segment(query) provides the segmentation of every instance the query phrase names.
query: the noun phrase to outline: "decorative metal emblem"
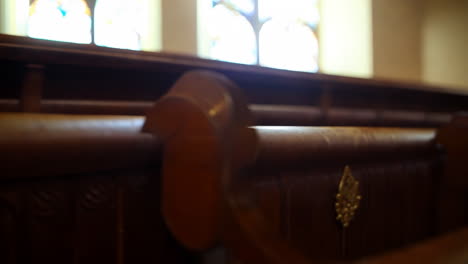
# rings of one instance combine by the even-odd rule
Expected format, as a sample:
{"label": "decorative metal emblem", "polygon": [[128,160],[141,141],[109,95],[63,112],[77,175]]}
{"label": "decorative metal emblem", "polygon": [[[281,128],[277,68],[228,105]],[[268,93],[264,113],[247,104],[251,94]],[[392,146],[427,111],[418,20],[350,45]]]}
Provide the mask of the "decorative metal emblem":
{"label": "decorative metal emblem", "polygon": [[343,174],[339,184],[338,194],[336,195],[336,199],[335,208],[337,215],[336,219],[340,221],[344,227],[348,227],[350,222],[354,218],[355,212],[359,207],[361,196],[359,192],[359,182],[352,176],[350,166],[345,166]]}

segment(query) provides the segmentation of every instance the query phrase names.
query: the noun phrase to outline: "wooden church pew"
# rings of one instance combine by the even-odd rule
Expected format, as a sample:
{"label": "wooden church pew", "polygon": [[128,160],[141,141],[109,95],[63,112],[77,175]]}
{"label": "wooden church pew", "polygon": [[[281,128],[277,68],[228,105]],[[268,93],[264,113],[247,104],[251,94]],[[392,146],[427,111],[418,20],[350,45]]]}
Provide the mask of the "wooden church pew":
{"label": "wooden church pew", "polygon": [[[219,243],[227,248],[228,255],[247,263],[312,263],[354,261],[369,257],[377,263],[386,261],[388,252],[419,243],[425,248],[425,240],[465,226],[468,218],[464,212],[466,205],[466,184],[458,187],[461,195],[457,201],[458,223],[449,227],[445,225],[452,216],[446,214],[444,184],[449,174],[456,174],[458,179],[463,179],[463,171],[443,171],[468,156],[464,147],[456,154],[448,148],[445,156],[439,145],[444,142],[444,131],[436,138],[436,129],[333,127],[248,127],[249,121],[246,102],[229,91],[234,85],[226,84],[223,89],[235,99],[228,100],[216,92],[216,88],[223,88],[224,78],[202,73],[184,76],[150,113],[143,130],[161,135],[166,147],[163,156],[163,214],[169,227],[181,243],[190,248],[207,250]],[[346,227],[336,219],[337,213],[333,211],[341,179],[348,169],[352,172],[360,187],[361,201],[354,220]],[[455,256],[462,256],[456,263],[466,261],[467,242],[460,239],[466,237],[464,231],[454,237],[457,245],[454,252],[441,251],[442,261]],[[407,263],[411,263],[413,254],[396,253]],[[206,94],[212,94],[208,100],[198,99],[200,89]],[[218,109],[215,114],[209,114],[213,108]],[[460,137],[465,131],[456,130]],[[449,156],[458,155],[456,160]],[[175,126],[173,119],[179,120]],[[234,117],[229,121],[226,116]]]}
{"label": "wooden church pew", "polygon": [[[452,120],[452,113],[442,113],[415,111],[403,111],[387,110],[379,111],[372,109],[356,109],[336,108],[325,111],[319,107],[308,106],[275,105],[253,104],[248,106],[253,113],[256,125],[291,125],[299,126],[322,125],[338,126],[349,125],[374,126],[427,127],[437,127],[447,124]],[[40,100],[39,112],[50,113],[105,115],[145,115],[153,103],[144,101],[133,102],[129,101],[95,101],[73,100]],[[21,112],[20,100],[10,99],[0,100],[0,110],[6,112]]]}
{"label": "wooden church pew", "polygon": [[[402,263],[414,263],[414,259],[428,254],[438,260],[465,263],[466,233],[462,228],[468,223],[466,169],[466,118],[456,113],[466,109],[467,97],[462,91],[430,87],[279,71],[159,54],[119,53],[106,49],[54,46],[47,42],[35,43],[19,38],[8,40],[0,38],[0,66],[7,74],[3,80],[7,88],[1,91],[0,113],[0,263],[136,263],[331,263],[342,262],[387,263],[395,257]],[[353,218],[346,228],[339,219],[336,204],[342,178],[350,173],[360,188],[343,189],[361,196]],[[190,69],[211,70],[182,75]]]}
{"label": "wooden church pew", "polygon": [[[146,118],[130,116],[73,115],[4,113],[0,115],[1,171],[2,247],[4,263],[39,261],[56,262],[113,262],[120,263],[142,261],[196,262],[200,260],[192,251],[183,250],[173,239],[193,250],[209,252],[212,247],[222,247],[226,257],[220,263],[234,259],[243,263],[325,262],[365,260],[380,261],[396,256],[408,262],[404,247],[410,246],[408,256],[422,254],[411,249],[418,242],[423,249],[437,242],[424,241],[467,224],[464,218],[448,228],[444,225],[453,216],[439,206],[444,199],[439,194],[441,184],[450,172],[444,172],[445,159],[436,141],[437,129],[340,127],[248,126],[252,121],[247,105],[237,93],[229,93],[235,87],[223,78],[211,73],[193,73],[187,75],[149,111]],[[336,219],[335,201],[339,183],[346,166],[359,183],[361,201],[354,218],[346,228]],[[466,248],[457,234],[464,237],[465,232],[452,234],[456,248]],[[448,253],[441,248],[442,257],[459,256],[463,251]],[[460,149],[459,160],[467,158]],[[464,202],[458,200],[459,205],[466,206]]]}

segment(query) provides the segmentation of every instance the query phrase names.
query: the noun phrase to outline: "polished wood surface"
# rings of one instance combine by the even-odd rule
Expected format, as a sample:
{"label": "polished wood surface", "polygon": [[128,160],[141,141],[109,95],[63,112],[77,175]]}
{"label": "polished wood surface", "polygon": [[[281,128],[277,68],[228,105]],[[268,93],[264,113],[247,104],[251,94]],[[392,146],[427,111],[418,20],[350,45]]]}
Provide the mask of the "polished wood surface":
{"label": "polished wood surface", "polygon": [[0,163],[0,263],[132,263],[136,262],[159,263],[191,263],[197,261],[197,257],[181,247],[168,232],[160,213],[160,158],[161,151],[159,138],[140,132],[145,119],[141,117],[123,116],[96,116],[2,113],[0,117]]}
{"label": "polished wood surface", "polygon": [[[95,46],[68,44],[0,35],[0,69],[2,74],[0,102],[0,263],[11,263],[279,263],[414,263],[417,258],[433,263],[466,263],[466,228],[468,224],[467,143],[468,122],[462,112],[468,109],[467,92],[457,89],[292,72],[164,54],[114,50]],[[335,199],[345,166],[349,168],[360,187],[361,202],[349,227],[345,228],[336,220]]]}
{"label": "polished wood surface", "polygon": [[[363,126],[400,127],[437,127],[447,124],[452,120],[452,113],[443,113],[402,110],[383,110],[369,109],[335,108],[325,111],[321,107],[307,106],[275,105],[259,104],[250,104],[249,108],[253,115],[254,123],[258,125],[269,126],[278,125],[301,126],[323,125],[332,126],[356,125]],[[152,102],[142,101],[110,101],[76,100],[40,100],[39,110],[44,113],[82,114],[93,115],[145,115],[152,106]],[[10,99],[0,99],[0,110],[6,112],[21,112],[20,104],[20,100]]]}
{"label": "polished wood surface", "polygon": [[354,78],[286,71],[248,65],[242,65],[162,53],[124,51],[100,47],[38,40],[0,35],[0,68],[5,80],[5,88],[0,93],[0,98],[10,99],[19,98],[19,93],[24,77],[26,64],[44,65],[45,84],[42,93],[42,99],[73,100],[101,100],[154,101],[167,92],[171,86],[181,75],[190,70],[210,70],[223,74],[240,87],[250,104],[291,105],[314,106],[322,108],[326,111],[335,108],[361,108],[365,106],[375,111],[390,110],[409,110],[427,112],[444,113],[465,110],[468,102],[467,92],[462,89],[456,89],[448,87],[436,87],[418,84]]}
{"label": "polished wood surface", "polygon": [[[218,97],[204,98],[197,94],[185,99],[190,107],[184,107],[176,93],[174,99],[165,101],[165,108],[156,111],[161,115],[156,123],[170,125],[172,134],[184,137],[168,136],[173,140],[185,144],[167,145],[176,155],[164,155],[167,170],[163,170],[164,178],[171,182],[167,196],[163,196],[163,203],[169,216],[165,218],[174,234],[183,244],[191,248],[208,249],[216,241],[220,242],[240,260],[251,263],[282,263],[289,261],[304,263],[351,261],[410,245],[438,235],[440,230],[438,199],[440,182],[442,178],[442,154],[436,144],[436,131],[432,129],[374,128],[359,128],[255,127],[253,131],[257,134],[257,140],[246,138],[243,145],[232,139],[225,141],[226,133],[215,132],[221,128],[228,129],[226,117],[230,111],[229,104],[217,101]],[[336,222],[332,209],[334,203],[333,199],[344,165],[349,165],[357,179],[362,182],[363,205],[351,227],[344,229]],[[256,142],[259,147],[243,154],[257,157],[246,171],[229,166],[231,154]],[[176,84],[177,89],[190,91],[194,87],[208,87],[210,82],[198,86],[196,79]],[[211,196],[203,201],[204,209],[192,210],[185,205],[190,204],[196,205],[199,197]],[[208,216],[199,222],[191,220],[207,210],[212,213],[218,211],[214,216]],[[204,230],[211,243],[197,241]],[[216,159],[215,164],[204,161],[206,152]],[[197,229],[195,225],[202,226],[208,222],[213,229]],[[206,142],[207,149],[198,151],[200,142]],[[177,109],[177,118],[172,117],[169,109]],[[222,117],[210,117],[210,109]],[[195,116],[191,113],[205,111],[205,115]],[[223,206],[213,205],[213,201],[223,201]],[[229,152],[222,152],[223,144],[227,144]],[[183,200],[176,194],[178,189],[184,194]],[[211,120],[211,126],[198,126]],[[166,136],[166,129],[155,129]],[[222,170],[218,165],[226,163]],[[226,88],[226,96],[230,96]]]}
{"label": "polished wood surface", "polygon": [[76,173],[92,172],[102,170],[138,168],[146,164],[150,160],[157,160],[160,154],[160,143],[157,138],[139,133],[144,121],[143,117],[119,116],[79,116],[30,114],[10,113],[1,113],[0,118],[0,143],[2,150],[0,154],[1,163],[0,168],[2,172],[0,179],[12,179],[51,176]]}
{"label": "polished wood surface", "polygon": [[378,257],[373,257],[356,262],[358,263],[378,264],[403,263],[417,263],[440,264],[461,264],[466,263],[468,256],[468,231],[467,227],[462,229],[442,236],[435,239],[432,239],[420,244],[405,248],[398,251],[388,253]]}

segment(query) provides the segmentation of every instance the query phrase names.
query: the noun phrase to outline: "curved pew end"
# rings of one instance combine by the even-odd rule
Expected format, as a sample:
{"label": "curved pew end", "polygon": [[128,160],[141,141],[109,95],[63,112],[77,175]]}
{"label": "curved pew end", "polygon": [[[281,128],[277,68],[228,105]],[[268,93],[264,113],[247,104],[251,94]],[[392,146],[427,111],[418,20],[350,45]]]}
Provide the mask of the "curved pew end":
{"label": "curved pew end", "polygon": [[212,247],[219,241],[222,200],[222,174],[229,173],[236,167],[241,168],[250,160],[254,160],[256,141],[256,137],[252,130],[247,128],[251,123],[251,119],[246,102],[234,84],[222,76],[214,73],[203,71],[194,71],[186,74],[179,79],[171,89],[168,94],[161,98],[149,112],[142,132],[149,132],[161,137],[164,143],[163,168],[163,183],[162,205],[163,215],[168,226],[178,240],[190,249],[204,249]]}

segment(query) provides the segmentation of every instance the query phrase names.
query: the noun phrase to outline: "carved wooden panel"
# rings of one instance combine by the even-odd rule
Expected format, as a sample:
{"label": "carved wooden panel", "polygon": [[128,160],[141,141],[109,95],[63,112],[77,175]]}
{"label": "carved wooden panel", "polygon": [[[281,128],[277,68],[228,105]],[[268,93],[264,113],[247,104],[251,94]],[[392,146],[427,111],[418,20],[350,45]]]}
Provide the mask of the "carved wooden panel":
{"label": "carved wooden panel", "polygon": [[113,263],[117,263],[117,245],[118,241],[117,230],[117,189],[116,178],[113,174],[97,173],[94,175],[89,175],[85,178],[80,179],[77,183],[75,212],[76,216],[76,247],[75,258],[78,263],[101,263],[106,262]]}
{"label": "carved wooden panel", "polygon": [[34,262],[61,263],[68,262],[72,259],[73,245],[72,239],[74,234],[70,231],[73,224],[73,207],[70,206],[73,196],[73,187],[69,181],[59,180],[47,183],[43,182],[33,183],[25,188],[23,199],[25,199],[26,207],[22,215],[27,226],[25,227],[18,226],[18,228],[25,228],[27,231],[26,238],[27,248],[29,248],[29,261]]}
{"label": "carved wooden panel", "polygon": [[298,166],[256,167],[249,172],[249,180],[255,187],[251,190],[259,208],[278,233],[289,243],[312,259],[322,258],[347,260],[380,253],[428,238],[437,232],[437,220],[436,200],[438,196],[437,182],[440,177],[440,160],[436,157],[429,156],[418,159],[408,158],[403,160],[393,159],[372,162],[360,161],[349,163],[354,178],[359,181],[359,190],[362,196],[360,206],[349,226],[345,228],[336,220],[335,199],[346,162],[331,162]]}
{"label": "carved wooden panel", "polygon": [[149,170],[125,171],[111,171],[79,175],[66,175],[56,178],[47,178],[0,184],[0,263],[141,263],[187,263],[195,260],[195,256],[188,253],[172,238],[163,222],[160,210],[160,179],[156,168]]}
{"label": "carved wooden panel", "polygon": [[17,245],[16,240],[17,235],[16,231],[17,217],[17,212],[18,210],[16,201],[15,203],[16,194],[9,192],[4,192],[0,197],[0,237],[4,239],[0,239],[0,263],[14,263],[16,258],[16,249]]}

